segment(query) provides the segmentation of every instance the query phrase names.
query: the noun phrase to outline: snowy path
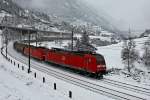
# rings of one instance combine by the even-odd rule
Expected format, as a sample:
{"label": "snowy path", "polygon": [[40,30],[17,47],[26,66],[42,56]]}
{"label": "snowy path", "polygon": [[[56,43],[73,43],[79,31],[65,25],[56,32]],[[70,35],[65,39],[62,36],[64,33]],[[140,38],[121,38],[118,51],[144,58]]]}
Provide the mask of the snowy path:
{"label": "snowy path", "polygon": [[[120,93],[121,93],[121,91],[126,93],[134,94],[134,95],[140,95],[135,93],[137,93],[129,92],[129,91],[127,91],[125,92],[125,90],[119,89]],[[119,90],[113,87],[111,87],[106,85],[104,85],[104,87],[109,87],[109,90],[111,90],[111,88],[113,89],[115,89],[115,90],[113,90],[113,93],[115,90]],[[133,95],[128,95],[128,98],[130,98],[131,99],[132,98],[133,99],[133,97],[134,97],[134,100],[135,98],[137,99],[137,97],[135,96],[135,97],[133,96],[133,97],[129,97]],[[123,97],[127,97],[125,95],[123,96],[123,94],[116,93],[116,95],[120,95],[120,96],[122,95]],[[142,98],[145,98],[145,96],[142,96],[141,94],[140,97],[143,97],[141,98],[142,99]],[[106,92],[107,91],[108,94],[108,90],[105,91]],[[149,97],[146,97],[146,98],[149,98]],[[12,49],[10,48],[9,50]],[[105,90],[104,88],[102,89]],[[36,65],[35,63],[34,65]],[[97,87],[96,89],[98,89]],[[105,95],[107,95],[105,94]],[[14,52],[14,51],[13,51]],[[32,66],[33,67],[33,66]],[[94,86],[93,86],[94,87]],[[101,90],[102,91],[102,90]],[[110,91],[109,91],[110,92]],[[123,98],[122,98],[123,99]],[[140,98],[139,98],[140,99]]]}
{"label": "snowy path", "polygon": [[[99,100],[100,97],[103,100],[112,100],[112,99],[102,95],[95,93],[74,85],[68,83],[60,80],[53,77],[47,76],[46,73],[42,73],[36,70],[34,70],[32,67],[32,71],[36,72],[34,71],[36,71],[38,75],[37,76],[38,78],[37,79],[41,81],[43,75],[44,76],[46,77],[46,83],[45,83],[47,87],[45,88],[48,88],[44,91],[47,91],[42,93],[44,94],[48,94],[52,95],[51,94],[50,92],[52,88],[49,87],[54,87],[53,86],[53,82],[54,84],[55,82],[59,85],[57,87],[58,93],[58,97],[57,95],[57,91],[52,98],[52,100],[66,100],[69,98],[68,95],[68,91],[71,90],[72,90],[73,94],[73,98],[71,99],[76,100],[84,100],[82,99],[90,100],[94,98],[94,100]],[[40,84],[40,86],[36,88],[38,89],[34,91],[33,92],[33,93],[36,97],[36,94],[34,92],[36,91],[36,93],[43,94],[37,90],[44,85]],[[14,65],[12,64],[10,68],[11,68],[15,71],[20,72],[21,69],[16,68],[18,67],[11,67]],[[14,55],[18,57],[22,56],[23,55],[18,56],[20,55],[15,54],[15,52],[13,52],[13,56]],[[31,95],[28,97],[32,98],[28,100],[38,100],[40,99],[35,99],[30,97]],[[26,64],[22,64],[25,68],[25,70],[27,69]],[[23,76],[24,75],[25,76],[27,75],[28,77],[28,74],[26,73],[27,71],[24,72]],[[49,100],[51,100],[51,97],[48,97],[45,99],[41,99],[43,100],[47,100],[47,98],[49,98]],[[33,77],[33,73],[31,73],[29,78],[32,77]],[[8,50],[11,50],[13,48],[11,46],[11,49],[9,48]],[[29,81],[27,84],[33,83]],[[16,66],[19,62],[16,61]],[[44,96],[45,97],[44,95],[38,95],[42,97]],[[25,61],[27,61],[24,58],[22,59]],[[15,60],[11,58],[11,60],[15,61]],[[21,93],[25,95],[27,94],[25,93]],[[20,62],[20,66],[21,68],[21,63]],[[30,88],[34,88],[36,87],[32,87]],[[32,90],[28,90],[26,91],[30,91]],[[43,66],[43,64],[40,65]],[[68,97],[67,98],[67,99],[64,98]],[[5,62],[4,65],[6,62],[5,60]],[[17,82],[20,80],[16,81]],[[36,84],[35,82],[34,85]],[[19,93],[18,95],[20,96]],[[26,84],[25,82],[24,84]],[[60,97],[59,95],[60,93]],[[56,95],[56,99],[55,98]],[[33,61],[32,62],[33,64]],[[18,76],[19,78],[19,75]],[[53,93],[53,90],[52,91]]]}
{"label": "snowy path", "polygon": [[[58,92],[53,90],[53,89],[46,85],[43,85],[42,82],[39,81],[32,78],[31,76],[24,72],[22,72],[18,70],[14,69],[13,65],[9,63],[8,62],[0,53],[0,100],[69,100],[69,98]],[[1,42],[0,43],[0,49],[2,45],[1,46]],[[1,40],[1,36],[0,35],[0,40]]]}
{"label": "snowy path", "polygon": [[60,98],[64,98],[66,100],[67,98],[66,99],[63,95],[62,97],[59,93],[54,92],[54,90],[51,90],[47,91],[47,87],[46,86],[42,86],[40,82],[34,80],[34,79],[27,77],[25,76],[27,75],[24,75],[18,72],[14,72],[10,67],[9,69],[5,68],[2,64],[0,67],[0,75],[1,73],[0,78],[0,100],[63,100]]}

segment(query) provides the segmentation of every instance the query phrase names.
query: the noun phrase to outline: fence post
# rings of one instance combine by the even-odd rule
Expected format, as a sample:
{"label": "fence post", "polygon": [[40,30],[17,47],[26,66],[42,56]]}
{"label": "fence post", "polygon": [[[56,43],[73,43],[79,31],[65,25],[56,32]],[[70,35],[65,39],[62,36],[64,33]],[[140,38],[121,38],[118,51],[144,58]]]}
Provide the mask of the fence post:
{"label": "fence post", "polygon": [[36,73],[35,71],[34,76],[36,79]]}
{"label": "fence post", "polygon": [[22,70],[24,70],[24,66],[22,66]]}
{"label": "fence post", "polygon": [[18,63],[18,67],[19,69],[19,65]]}
{"label": "fence post", "polygon": [[45,77],[43,77],[43,83],[45,83]]}
{"label": "fence post", "polygon": [[72,93],[73,92],[69,91],[69,98],[72,98]]}
{"label": "fence post", "polygon": [[54,83],[54,90],[56,90],[56,83]]}
{"label": "fence post", "polygon": [[15,65],[15,60],[14,62],[14,67]]}

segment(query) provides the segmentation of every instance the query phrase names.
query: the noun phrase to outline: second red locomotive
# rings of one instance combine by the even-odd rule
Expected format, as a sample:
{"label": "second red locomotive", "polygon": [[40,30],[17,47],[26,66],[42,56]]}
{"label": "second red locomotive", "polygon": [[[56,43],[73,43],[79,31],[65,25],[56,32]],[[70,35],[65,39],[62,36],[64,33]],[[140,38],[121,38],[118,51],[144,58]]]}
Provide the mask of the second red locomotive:
{"label": "second red locomotive", "polygon": [[[56,48],[48,49],[43,47],[39,47],[31,46],[30,49],[30,53],[31,57],[36,58],[36,59],[52,63],[65,66],[71,68],[71,69],[75,69],[83,72],[87,72],[96,76],[102,76],[105,72],[106,74],[106,66],[104,58],[102,55],[95,53],[88,52],[68,51],[61,49]],[[24,54],[25,55],[29,55],[29,49],[28,45],[21,43],[15,42],[14,44],[14,48],[18,51]]]}

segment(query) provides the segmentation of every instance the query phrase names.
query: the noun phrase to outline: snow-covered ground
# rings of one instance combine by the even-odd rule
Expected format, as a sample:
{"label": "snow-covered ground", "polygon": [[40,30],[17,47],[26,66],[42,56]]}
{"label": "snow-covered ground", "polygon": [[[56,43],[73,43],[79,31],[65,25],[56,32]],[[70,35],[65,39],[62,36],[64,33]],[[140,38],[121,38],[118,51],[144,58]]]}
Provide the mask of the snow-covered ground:
{"label": "snow-covered ground", "polygon": [[[107,66],[107,69],[115,68],[122,69],[124,68],[124,66],[121,60],[121,54],[122,46],[123,42],[121,42],[117,44],[113,44],[108,46],[103,46],[96,48],[99,49],[95,52],[102,54],[105,58]],[[63,43],[58,42],[56,43],[55,41],[49,42],[50,41],[44,42],[40,42],[39,41],[38,46],[43,46],[47,48],[53,48],[51,47],[58,48],[63,48],[69,44],[67,43],[71,43],[71,40],[62,40],[61,42]],[[147,40],[147,37],[138,39],[135,40],[136,44],[136,48],[141,54],[143,50],[142,50],[144,42]],[[36,45],[36,43],[32,43],[31,45]],[[75,45],[75,42],[74,43]]]}
{"label": "snow-covered ground", "polygon": [[[31,74],[27,74],[27,68],[28,66],[22,63],[19,64],[25,67],[25,71],[22,71],[20,67],[18,70],[17,65],[14,67],[14,65],[9,62],[1,55],[0,56],[0,100],[68,100],[68,99],[70,100],[69,95],[69,91],[72,91],[72,95],[73,95],[72,99],[75,100],[82,100],[84,99],[89,100],[93,99],[95,100],[99,100],[100,97],[101,99],[102,100],[112,100],[111,98],[95,93],[83,88],[77,86],[63,81],[48,75],[45,73],[43,73],[35,69],[32,69],[32,73]],[[42,80],[43,76],[46,77],[46,83],[44,84],[43,85]],[[57,83],[57,88],[56,92],[53,88],[53,84],[56,83]],[[33,72],[36,72],[37,74],[37,79],[34,78]],[[15,60],[16,64],[20,63]],[[0,48],[2,46],[1,42],[0,44]],[[11,58],[14,62],[14,59],[10,57],[8,58]],[[0,39],[1,41],[1,36]]]}
{"label": "snow-covered ground", "polygon": [[[50,85],[52,81],[53,84],[53,81],[59,83],[59,91],[60,91],[65,94],[66,94],[66,90],[65,92],[63,91],[68,89],[68,88],[73,91],[74,97],[75,100],[80,100],[82,98],[83,100],[83,98],[89,100],[94,98],[94,100],[96,100],[100,98],[103,100],[103,99],[107,97],[104,97],[99,94],[95,95],[95,93],[91,92],[87,91],[89,90],[83,89],[82,88],[69,84],[70,82],[68,84],[68,81],[64,82],[61,81],[52,77],[48,76],[46,76],[44,75],[46,77],[50,77],[50,83],[49,83]],[[40,65],[44,67],[48,67],[49,68],[47,69],[52,69],[56,71],[58,71],[62,73],[67,74],[70,76],[78,78],[80,77],[81,80],[85,80],[101,86],[116,90],[122,92],[133,94],[144,98],[146,96],[132,92],[125,89],[118,88],[117,84],[116,86],[104,83],[103,82],[102,80],[92,80],[88,78],[81,76],[77,74],[73,73],[63,70],[57,69],[58,68],[53,68],[49,67],[51,65],[48,65],[48,66],[43,63],[42,64],[39,62]],[[13,52],[13,56],[14,55],[20,58],[21,59],[25,59],[23,60],[27,62],[28,60],[29,59],[19,54],[12,49],[12,43],[10,43],[9,48],[9,53],[10,51]],[[138,84],[136,84],[137,86],[146,87],[146,86]],[[32,64],[38,63],[37,61],[33,61],[32,59]],[[126,83],[126,80],[121,80],[121,82]],[[135,85],[135,82],[131,83],[129,83]],[[109,78],[111,77],[104,77],[108,79]],[[88,97],[88,99],[87,99],[87,95],[91,97]],[[33,71],[33,67],[32,65],[32,69]],[[118,77],[122,79],[124,78]],[[150,87],[147,88],[150,89]],[[78,92],[79,90],[80,92],[80,93]],[[43,75],[39,75],[42,76],[43,76]],[[88,95],[91,94],[93,95]],[[47,78],[46,80],[48,80]],[[116,78],[117,80],[117,77]]]}
{"label": "snow-covered ground", "polygon": [[[118,71],[117,74],[109,75],[111,76],[107,75],[110,79],[113,79],[121,81],[131,82],[133,84],[142,84],[150,86],[150,73],[149,75],[150,70],[141,63],[135,63],[135,68],[136,68],[142,71],[144,71],[134,77],[127,77],[126,75],[122,74],[122,71],[124,71],[124,65],[121,58],[121,54],[122,46],[123,42],[120,43],[111,45],[110,46],[98,47],[98,51],[97,52],[103,55],[104,55],[106,61],[107,67],[108,70],[113,68],[116,69],[121,69],[121,71]],[[135,38],[136,45],[136,49],[139,53],[139,55],[142,55],[143,51],[143,45],[144,43],[147,39],[147,37],[142,38],[136,39]]]}
{"label": "snow-covered ground", "polygon": [[[122,71],[124,71],[124,65],[121,58],[121,53],[123,42],[121,42],[117,44],[114,44],[107,46],[98,47],[97,53],[99,53],[103,55],[105,59],[107,67],[107,70],[113,69],[117,69],[121,70],[120,72],[117,72],[117,75],[107,75],[107,77],[115,79],[125,81],[123,80],[128,81],[129,81],[133,83],[133,84],[138,81],[139,83],[139,80],[141,84],[143,84],[150,85],[150,74],[148,73],[150,70],[149,70],[142,64],[138,64],[137,62],[136,67],[137,68],[144,72],[144,75],[142,75],[137,77],[141,79],[135,79],[135,80],[129,77],[128,79],[124,74],[123,76],[121,72]],[[43,42],[42,41],[41,46],[45,46],[45,47],[49,48],[53,47],[62,48],[67,45],[70,41],[62,41],[62,42],[61,46],[59,43],[51,42]],[[139,52],[140,55],[142,55],[143,51],[143,45],[144,43],[147,39],[147,37],[142,38],[136,39],[135,40],[136,44],[136,48]],[[34,42],[33,45],[35,45]]]}
{"label": "snow-covered ground", "polygon": [[[92,99],[97,100],[101,99],[102,100],[110,100],[111,98],[90,91],[84,88],[82,88],[72,84],[58,79],[32,68],[32,73],[27,75],[26,71],[21,71],[21,68],[18,69],[17,66],[15,67],[6,60],[4,59],[2,55],[0,55],[0,100],[51,100],[66,100],[70,99],[68,96],[68,92],[71,90],[73,94],[73,100],[84,100],[82,99],[90,100]],[[124,67],[121,60],[120,54],[122,47],[122,43],[117,43],[119,44],[114,44],[110,46],[98,47],[98,51],[96,52],[103,54],[106,60],[107,66],[108,69],[115,68],[119,69],[123,69]],[[129,76],[129,78],[122,74],[123,73],[120,73],[116,74],[110,74],[103,77],[107,79],[112,79],[117,81],[134,85],[150,89],[150,77],[148,73],[147,76],[143,76],[143,81],[140,82],[142,83],[139,83],[135,81],[131,78]],[[87,80],[90,82],[103,86],[120,91],[128,93],[140,95],[142,97],[144,97],[144,95],[132,92],[127,90],[121,89],[116,86],[105,84],[102,80],[98,81],[86,79],[86,78],[79,75],[77,75],[73,73],[69,73],[70,75],[75,77],[79,77],[82,79]],[[40,45],[45,46],[46,46],[50,48],[53,47],[60,47],[60,44],[55,44],[55,42],[45,42]],[[142,45],[146,38],[142,38],[140,39],[136,39],[137,45],[137,49],[142,51]],[[12,48],[12,41],[9,46],[9,51],[10,51],[15,55],[25,60],[28,58],[24,57],[20,57],[23,55],[16,53]],[[17,65],[19,63],[24,66],[25,66],[25,70],[27,70],[28,66],[17,61],[16,60]],[[57,88],[56,92],[53,88],[53,84],[57,82]],[[43,76],[46,77],[46,83],[44,84],[43,85],[42,80]],[[64,41],[61,47],[65,46],[70,41]],[[37,72],[37,79],[34,79],[34,72]],[[0,46],[1,48],[1,44],[0,42]],[[14,58],[9,57],[12,59]],[[65,70],[64,73],[66,73]],[[1,41],[1,36],[0,39]]]}
{"label": "snow-covered ground", "polygon": [[[104,55],[106,61],[107,67],[108,69],[113,68],[123,69],[124,67],[124,66],[121,60],[121,54],[122,46],[123,42],[120,43],[116,44],[115,44],[108,46],[98,47],[98,51],[97,52],[103,55]],[[142,50],[144,42],[148,39],[146,38],[139,38],[141,39],[137,39],[135,40],[136,44],[136,49],[141,52],[144,50]]]}
{"label": "snow-covered ground", "polygon": [[[22,72],[20,71],[14,68],[12,64],[8,63],[8,62],[0,53],[0,100],[66,100],[70,98],[68,98],[62,94],[56,91],[55,91],[51,88],[46,85],[43,85],[42,82],[39,81],[34,79],[34,78],[27,74],[28,73]],[[0,47],[2,46],[0,41]],[[1,37],[0,35],[0,39],[1,41]],[[0,33],[1,35],[1,31]]]}
{"label": "snow-covered ground", "polygon": [[[38,42],[38,46],[40,46],[45,47],[50,49],[51,48],[63,48],[69,44],[67,43],[71,43],[71,40],[62,40],[62,43],[54,41],[50,42],[49,41],[43,42]],[[36,43],[31,43],[31,45],[36,45]]]}

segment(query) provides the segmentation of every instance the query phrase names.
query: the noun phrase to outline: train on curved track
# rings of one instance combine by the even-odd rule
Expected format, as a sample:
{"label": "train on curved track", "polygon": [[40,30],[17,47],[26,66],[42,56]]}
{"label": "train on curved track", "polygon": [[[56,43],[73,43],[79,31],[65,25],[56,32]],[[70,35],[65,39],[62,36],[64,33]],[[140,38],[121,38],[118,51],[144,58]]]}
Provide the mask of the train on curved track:
{"label": "train on curved track", "polygon": [[91,75],[93,75],[97,78],[102,77],[106,72],[106,65],[104,57],[100,54],[90,52],[80,51],[69,51],[61,49],[56,48],[48,49],[44,47],[40,47],[32,46],[31,44],[30,48],[27,44],[19,42],[14,42],[14,49],[19,52],[27,56],[29,56],[29,51],[31,57],[41,61],[49,62],[55,64],[60,65],[64,67],[64,66],[73,70],[81,71],[81,72],[85,73],[85,72]]}

